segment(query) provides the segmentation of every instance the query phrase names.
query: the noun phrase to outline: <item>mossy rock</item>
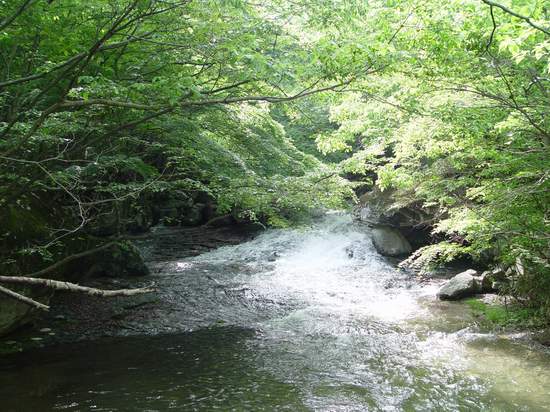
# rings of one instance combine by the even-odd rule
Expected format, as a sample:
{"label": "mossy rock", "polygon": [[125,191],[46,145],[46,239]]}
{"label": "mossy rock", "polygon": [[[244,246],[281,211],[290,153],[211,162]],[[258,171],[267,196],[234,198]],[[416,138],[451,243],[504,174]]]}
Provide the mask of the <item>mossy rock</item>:
{"label": "mossy rock", "polygon": [[0,337],[25,324],[29,319],[29,315],[32,310],[30,306],[7,297],[0,297]]}
{"label": "mossy rock", "polygon": [[75,266],[88,268],[85,273],[80,273],[84,277],[99,277],[103,276],[110,277],[125,277],[144,276],[149,274],[149,270],[145,264],[137,248],[129,242],[119,242],[109,248],[101,251],[84,259],[76,265],[72,265],[74,270]]}
{"label": "mossy rock", "polygon": [[[32,307],[9,297],[0,296],[0,336],[6,335],[16,329],[17,329],[31,321],[34,310]],[[10,289],[23,295],[28,296],[43,303],[48,304],[51,294],[46,291],[34,288],[9,287]]]}

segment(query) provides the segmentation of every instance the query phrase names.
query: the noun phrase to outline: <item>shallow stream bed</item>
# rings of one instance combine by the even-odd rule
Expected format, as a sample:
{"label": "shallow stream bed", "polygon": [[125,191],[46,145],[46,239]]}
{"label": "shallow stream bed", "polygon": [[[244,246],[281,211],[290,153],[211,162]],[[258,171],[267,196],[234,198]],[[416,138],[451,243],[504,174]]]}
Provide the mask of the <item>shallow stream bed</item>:
{"label": "shallow stream bed", "polygon": [[[178,257],[176,244],[169,260],[151,262],[159,295],[134,304],[135,309],[120,319],[120,329],[106,337],[51,346],[0,358],[0,393],[3,411],[47,411],[51,410],[106,411],[224,410],[228,411],[550,411],[550,356],[543,350],[513,336],[481,333],[464,304],[436,301],[437,282],[422,285],[376,253],[370,242],[367,228],[355,225],[347,214],[331,214],[310,228],[266,231],[248,242],[224,247],[193,257]],[[142,245],[147,255],[156,245]]]}

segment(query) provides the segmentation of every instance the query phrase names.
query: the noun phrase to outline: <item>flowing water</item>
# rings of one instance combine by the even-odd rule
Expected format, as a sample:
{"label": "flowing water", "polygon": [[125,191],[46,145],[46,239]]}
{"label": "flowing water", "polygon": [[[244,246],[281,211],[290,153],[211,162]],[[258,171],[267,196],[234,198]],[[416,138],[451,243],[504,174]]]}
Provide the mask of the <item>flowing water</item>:
{"label": "flowing water", "polygon": [[437,284],[422,285],[373,251],[366,228],[355,225],[347,214],[332,214],[309,229],[269,230],[251,241],[235,246],[229,246],[195,257],[169,262],[156,277],[164,288],[162,298],[173,303],[173,310],[155,314],[157,322],[180,326],[178,333],[105,339],[41,349],[3,360],[0,364],[0,394],[2,411],[82,410],[105,411],[143,410],[241,411],[550,411],[550,356],[515,339],[477,332],[463,304],[436,301]]}

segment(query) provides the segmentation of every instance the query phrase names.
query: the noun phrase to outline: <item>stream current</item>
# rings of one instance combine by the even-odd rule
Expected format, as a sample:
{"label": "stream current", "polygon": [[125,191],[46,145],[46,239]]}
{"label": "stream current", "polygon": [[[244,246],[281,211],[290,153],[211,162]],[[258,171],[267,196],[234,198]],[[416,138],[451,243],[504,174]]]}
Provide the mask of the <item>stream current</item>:
{"label": "stream current", "polygon": [[3,359],[0,363],[0,391],[2,411],[44,411],[55,410],[96,411],[403,411],[550,411],[550,355],[514,337],[480,333],[464,304],[436,300],[437,283],[421,284],[375,252],[366,228],[353,223],[350,215],[334,213],[308,228],[265,231],[253,240],[234,246],[227,246],[198,256],[169,261],[154,277],[161,290],[160,298],[172,303],[171,309],[152,314],[155,322],[180,326],[172,332],[148,336],[116,337],[44,348]]}

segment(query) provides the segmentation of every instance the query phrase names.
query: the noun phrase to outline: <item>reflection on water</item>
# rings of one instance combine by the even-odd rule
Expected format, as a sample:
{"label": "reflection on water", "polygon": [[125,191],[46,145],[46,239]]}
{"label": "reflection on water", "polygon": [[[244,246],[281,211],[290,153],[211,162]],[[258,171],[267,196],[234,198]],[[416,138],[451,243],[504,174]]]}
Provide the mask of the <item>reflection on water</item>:
{"label": "reflection on water", "polygon": [[[40,411],[56,409],[109,411],[116,410],[167,410],[174,407],[187,410],[194,410],[201,407],[210,410],[229,410],[233,407],[239,410],[262,410],[271,404],[270,400],[273,396],[281,400],[287,410],[304,410],[299,390],[291,384],[276,381],[257,369],[248,342],[254,339],[255,332],[251,330],[228,327],[216,329],[206,329],[192,333],[142,338],[113,339],[99,343],[89,343],[58,347],[47,351],[38,351],[28,356],[19,356],[11,361],[17,368],[4,368],[0,374],[0,386],[2,390],[2,410],[13,411],[28,410]],[[26,376],[24,381],[12,378]]]}
{"label": "reflection on water", "polygon": [[102,340],[41,350],[0,360],[0,391],[3,411],[76,410],[225,410],[415,411],[420,410],[455,411],[537,411],[550,410],[550,357],[511,340],[476,333],[462,304],[435,301],[436,286],[420,286],[375,254],[364,228],[355,227],[347,215],[329,215],[325,221],[307,230],[272,230],[247,243],[224,248],[193,258],[175,262],[162,274],[174,295],[170,299],[184,299],[185,308],[174,312],[169,320],[186,326],[191,332],[167,335]]}

